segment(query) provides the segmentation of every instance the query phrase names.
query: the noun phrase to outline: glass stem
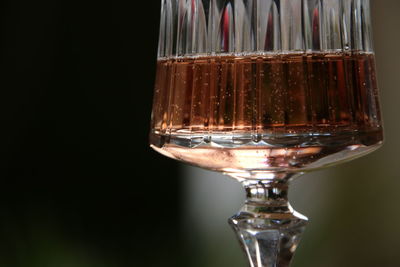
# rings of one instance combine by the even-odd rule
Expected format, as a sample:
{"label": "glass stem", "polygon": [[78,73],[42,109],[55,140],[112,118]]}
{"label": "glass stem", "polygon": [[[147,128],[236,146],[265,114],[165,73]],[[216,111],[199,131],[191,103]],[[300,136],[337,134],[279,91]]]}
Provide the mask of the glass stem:
{"label": "glass stem", "polygon": [[285,267],[289,266],[292,258],[307,224],[307,218],[299,214],[292,209],[288,201],[288,179],[280,179],[276,180],[244,180],[242,183],[246,191],[246,203],[239,212],[228,221],[235,231],[242,246],[248,257],[249,261],[251,267]]}

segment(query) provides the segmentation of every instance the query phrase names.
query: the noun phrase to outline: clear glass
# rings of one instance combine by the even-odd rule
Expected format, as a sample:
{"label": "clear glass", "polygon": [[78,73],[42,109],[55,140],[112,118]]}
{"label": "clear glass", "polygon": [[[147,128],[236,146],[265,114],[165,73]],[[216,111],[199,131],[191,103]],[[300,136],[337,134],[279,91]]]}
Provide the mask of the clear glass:
{"label": "clear glass", "polygon": [[222,172],[240,181],[246,190],[246,205],[230,221],[248,257],[251,266],[288,266],[308,219],[292,210],[287,199],[288,182],[305,172],[350,160],[375,150],[382,145],[383,137],[371,29],[370,0],[162,0],[160,36],[150,139],[151,147],[168,157],[211,170]]}

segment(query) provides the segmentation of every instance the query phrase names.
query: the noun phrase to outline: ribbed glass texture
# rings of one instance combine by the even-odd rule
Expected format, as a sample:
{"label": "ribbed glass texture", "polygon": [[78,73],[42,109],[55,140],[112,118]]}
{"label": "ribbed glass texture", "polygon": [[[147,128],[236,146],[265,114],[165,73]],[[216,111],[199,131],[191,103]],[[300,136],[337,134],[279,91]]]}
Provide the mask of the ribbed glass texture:
{"label": "ribbed glass texture", "polygon": [[159,58],[166,58],[191,55],[209,55],[225,53],[236,54],[275,52],[294,52],[359,51],[372,52],[372,45],[370,15],[370,0],[365,0],[162,0],[160,39],[158,54]]}
{"label": "ribbed glass texture", "polygon": [[227,172],[262,170],[296,171],[320,167],[337,162],[350,159],[372,151],[382,144],[382,124],[371,32],[370,0],[162,0],[160,40],[155,85],[150,142],[155,149],[171,157],[207,168]]}

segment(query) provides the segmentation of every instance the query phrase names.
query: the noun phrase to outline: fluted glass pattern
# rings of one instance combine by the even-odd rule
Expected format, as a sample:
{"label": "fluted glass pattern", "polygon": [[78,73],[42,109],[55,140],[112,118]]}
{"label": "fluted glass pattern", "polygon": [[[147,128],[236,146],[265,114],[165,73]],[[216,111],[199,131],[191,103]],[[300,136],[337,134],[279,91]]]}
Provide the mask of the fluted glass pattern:
{"label": "fluted glass pattern", "polygon": [[[162,0],[161,24],[156,83],[153,106],[151,144],[165,152],[174,145],[171,156],[204,167],[221,170],[295,170],[320,167],[332,162],[351,158],[376,148],[383,138],[374,56],[372,49],[371,24],[369,0]],[[217,147],[232,148],[229,152],[213,149]],[[225,152],[233,159],[227,160]],[[286,147],[290,150],[278,150]]]}
{"label": "fluted glass pattern", "polygon": [[370,0],[162,0],[160,39],[158,54],[159,58],[165,58],[178,56],[226,53],[288,52],[297,51],[306,52],[329,51],[372,51],[370,15]]}

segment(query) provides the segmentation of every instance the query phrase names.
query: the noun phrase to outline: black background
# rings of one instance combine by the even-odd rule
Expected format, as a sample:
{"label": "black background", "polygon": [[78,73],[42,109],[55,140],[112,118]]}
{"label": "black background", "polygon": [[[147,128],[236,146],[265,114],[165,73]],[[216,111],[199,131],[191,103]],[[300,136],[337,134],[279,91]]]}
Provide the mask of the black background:
{"label": "black background", "polygon": [[0,153],[1,157],[0,202],[0,266],[66,266],[177,266],[183,258],[179,242],[179,184],[177,163],[152,152],[148,145],[148,135],[156,60],[160,1],[113,1],[103,2],[73,1],[43,1],[3,0],[0,5],[1,27]]}

